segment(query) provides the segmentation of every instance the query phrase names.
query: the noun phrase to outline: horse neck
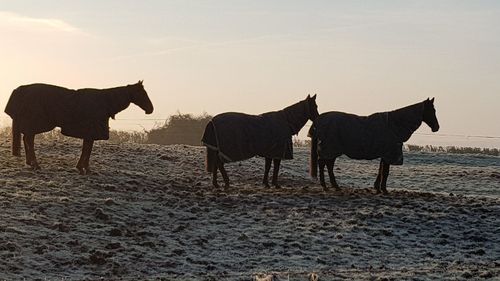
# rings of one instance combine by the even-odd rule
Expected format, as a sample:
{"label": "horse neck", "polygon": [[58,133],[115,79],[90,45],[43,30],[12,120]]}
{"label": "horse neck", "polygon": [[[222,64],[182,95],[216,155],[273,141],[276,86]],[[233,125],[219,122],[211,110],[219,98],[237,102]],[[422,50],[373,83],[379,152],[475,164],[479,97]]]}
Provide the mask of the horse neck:
{"label": "horse neck", "polygon": [[391,129],[401,142],[406,142],[411,136],[419,127],[421,125],[423,117],[423,103],[418,103],[413,105],[412,105],[389,112],[388,113],[388,119],[389,125]]}
{"label": "horse neck", "polygon": [[286,116],[286,120],[290,128],[293,136],[298,133],[306,123],[309,118],[308,116],[307,103],[306,101],[302,101],[282,109]]}
{"label": "horse neck", "polygon": [[130,105],[131,99],[131,94],[130,89],[126,86],[122,87],[118,87],[104,90],[107,98],[108,110],[111,117],[114,118],[115,115],[125,109]]}

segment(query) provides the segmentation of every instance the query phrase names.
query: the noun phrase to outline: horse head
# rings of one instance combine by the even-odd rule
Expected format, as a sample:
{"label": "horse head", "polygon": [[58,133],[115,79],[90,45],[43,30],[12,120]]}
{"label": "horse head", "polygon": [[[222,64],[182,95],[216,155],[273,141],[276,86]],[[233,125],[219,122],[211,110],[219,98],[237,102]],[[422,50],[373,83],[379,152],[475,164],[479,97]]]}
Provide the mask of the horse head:
{"label": "horse head", "polygon": [[431,128],[432,132],[436,132],[438,131],[440,127],[436,116],[436,111],[434,107],[434,98],[430,99],[429,98],[423,102],[424,109],[423,110],[423,122],[424,122]]}
{"label": "horse head", "polygon": [[146,92],[143,85],[143,81],[142,80],[137,83],[132,85],[127,86],[132,89],[131,94],[131,102],[135,104],[145,111],[146,114],[150,114],[152,113],[154,109],[153,105]]}
{"label": "horse head", "polygon": [[306,99],[306,100],[308,104],[308,110],[309,114],[308,118],[312,121],[314,121],[319,115],[317,107],[318,109],[318,107],[316,103],[316,93],[312,98],[309,94]]}

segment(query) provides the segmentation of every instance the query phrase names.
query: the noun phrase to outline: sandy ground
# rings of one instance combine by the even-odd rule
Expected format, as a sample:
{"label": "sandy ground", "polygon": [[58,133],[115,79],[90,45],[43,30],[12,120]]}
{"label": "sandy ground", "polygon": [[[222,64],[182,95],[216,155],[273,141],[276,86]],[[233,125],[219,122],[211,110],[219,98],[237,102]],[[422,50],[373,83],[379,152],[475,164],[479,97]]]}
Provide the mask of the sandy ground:
{"label": "sandy ground", "polygon": [[[37,143],[37,153],[43,170],[35,172],[24,166],[24,159],[10,156],[10,142],[0,143],[0,279],[76,280],[91,279],[137,280],[162,278],[166,280],[251,280],[258,273],[275,273],[279,280],[307,280],[307,273],[317,272],[321,280],[435,280],[500,279],[500,195],[464,195],[455,191],[431,192],[423,188],[429,175],[404,168],[395,169],[389,180],[389,195],[375,195],[370,188],[376,170],[376,162],[351,162],[339,165],[337,173],[344,192],[325,192],[307,176],[308,154],[306,150],[297,150],[294,160],[283,163],[281,178],[283,189],[265,189],[260,186],[263,167],[263,159],[253,159],[227,167],[235,187],[229,190],[215,190],[211,188],[209,175],[204,172],[204,149],[200,147],[97,143],[91,158],[94,175],[79,176],[74,168],[80,149],[80,142],[69,140],[61,142]],[[493,166],[464,168],[486,171],[483,180],[490,188],[500,187],[500,175],[495,165],[496,157]],[[482,180],[474,177],[470,189],[480,187]],[[456,185],[465,185],[468,178],[458,175]],[[446,178],[447,169],[432,172]],[[348,174],[358,174],[361,180],[353,180]]]}

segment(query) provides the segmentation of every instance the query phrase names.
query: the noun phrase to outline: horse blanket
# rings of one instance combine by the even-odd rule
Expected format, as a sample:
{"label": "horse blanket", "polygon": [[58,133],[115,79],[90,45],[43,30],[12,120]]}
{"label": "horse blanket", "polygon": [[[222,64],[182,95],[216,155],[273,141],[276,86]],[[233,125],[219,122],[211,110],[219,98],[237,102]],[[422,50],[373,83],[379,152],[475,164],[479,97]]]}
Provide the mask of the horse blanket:
{"label": "horse blanket", "polygon": [[217,115],[208,123],[202,139],[203,144],[207,147],[218,151],[221,158],[224,162],[231,162],[245,160],[257,155],[263,157],[275,159],[292,159],[293,155],[292,134],[294,133],[290,125],[285,110],[270,112],[259,115],[250,115],[242,113],[229,112]]}
{"label": "horse blanket", "polygon": [[84,139],[99,140],[105,140],[109,139],[109,119],[113,114],[111,101],[109,96],[102,93],[96,89],[85,89],[73,90],[57,86],[44,84],[33,84],[18,87],[12,94],[6,106],[5,112],[13,118],[19,126],[21,133],[26,134],[36,134],[52,130],[56,127],[60,127],[63,135]]}
{"label": "horse blanket", "polygon": [[367,116],[361,116],[340,112],[328,112],[320,115],[315,121],[309,132],[310,137],[316,137],[318,142],[318,157],[321,159],[334,159],[344,154],[353,159],[363,159],[370,160],[378,158],[382,158],[387,163],[393,165],[399,165],[403,164],[403,158],[402,147],[403,143],[391,127],[389,123],[388,112],[377,113]]}

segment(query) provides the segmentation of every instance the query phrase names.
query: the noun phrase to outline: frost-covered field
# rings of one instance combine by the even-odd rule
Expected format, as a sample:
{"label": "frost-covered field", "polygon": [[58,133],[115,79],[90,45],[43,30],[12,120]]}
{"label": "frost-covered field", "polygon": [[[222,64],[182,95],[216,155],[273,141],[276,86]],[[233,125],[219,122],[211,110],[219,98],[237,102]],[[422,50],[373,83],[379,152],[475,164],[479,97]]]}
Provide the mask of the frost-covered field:
{"label": "frost-covered field", "polygon": [[274,272],[280,280],[307,280],[307,273],[317,272],[321,280],[407,280],[500,279],[500,158],[494,157],[405,153],[405,166],[392,167],[388,184],[389,196],[374,195],[370,188],[376,175],[377,162],[338,159],[336,174],[343,193],[323,192],[319,185],[308,177],[308,151],[296,150],[294,161],[283,162],[281,177],[282,189],[265,189],[260,186],[263,167],[263,159],[254,159],[227,166],[234,187],[228,191],[211,189],[209,175],[204,172],[204,150],[200,147],[97,143],[90,162],[96,174],[79,176],[74,168],[80,149],[80,142],[69,139],[63,142],[37,142],[37,150],[42,170],[35,172],[24,166],[24,159],[11,156],[9,141],[0,142],[0,273],[0,279],[103,279],[134,280],[159,278],[193,280],[251,280],[256,274]]}

